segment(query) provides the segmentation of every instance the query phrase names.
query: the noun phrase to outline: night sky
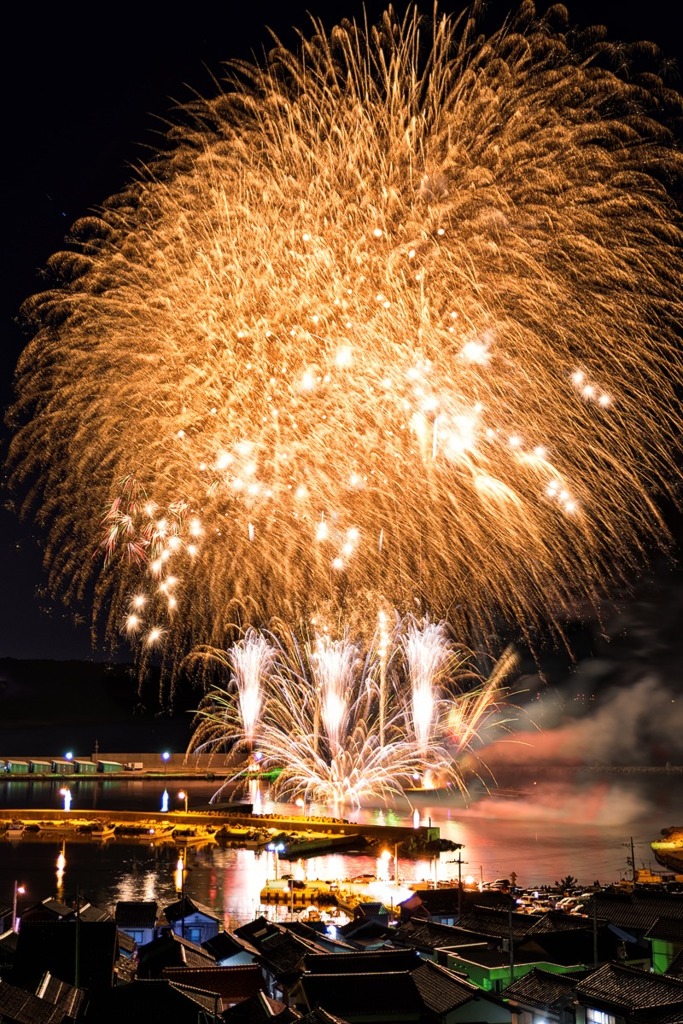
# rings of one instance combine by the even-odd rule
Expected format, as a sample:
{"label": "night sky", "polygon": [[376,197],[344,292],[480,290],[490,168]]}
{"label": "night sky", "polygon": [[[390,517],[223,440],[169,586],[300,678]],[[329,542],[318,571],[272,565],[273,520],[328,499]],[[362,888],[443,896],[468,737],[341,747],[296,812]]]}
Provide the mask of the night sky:
{"label": "night sky", "polygon": [[[131,174],[130,166],[142,161],[175,102],[190,99],[192,89],[205,95],[214,91],[222,60],[261,54],[269,44],[268,25],[288,44],[294,44],[292,25],[308,30],[307,10],[320,14],[328,27],[344,16],[363,17],[361,0],[312,0],[308,3],[207,3],[200,0],[174,15],[166,5],[135,4],[90,6],[84,15],[66,5],[14,5],[12,26],[6,25],[2,46],[4,146],[0,200],[2,207],[2,343],[0,360],[0,396],[3,409],[10,402],[12,370],[24,341],[15,319],[21,300],[40,288],[40,268],[49,255],[59,248],[71,223],[121,188]],[[20,524],[12,512],[10,497],[4,488],[0,495],[0,658],[107,658],[107,652],[91,646],[88,607],[80,608],[81,622],[45,594],[37,540],[29,524]],[[568,6],[572,23],[605,22],[613,39],[650,38],[681,65],[683,50],[677,14],[670,0],[627,2],[620,0],[586,0]],[[497,0],[487,6],[492,25],[510,8]],[[385,4],[366,4],[372,22]],[[4,458],[7,434],[3,427],[0,461]],[[444,8],[458,10],[460,5],[444,4]]]}

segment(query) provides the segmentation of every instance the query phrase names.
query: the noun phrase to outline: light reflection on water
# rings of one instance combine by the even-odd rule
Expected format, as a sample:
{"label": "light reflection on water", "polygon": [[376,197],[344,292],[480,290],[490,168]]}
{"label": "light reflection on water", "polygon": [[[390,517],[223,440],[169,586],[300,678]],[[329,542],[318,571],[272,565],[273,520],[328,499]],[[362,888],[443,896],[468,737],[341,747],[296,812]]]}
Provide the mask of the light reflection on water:
{"label": "light reflection on water", "polygon": [[[438,860],[399,861],[399,878],[453,880],[471,874],[477,881],[517,875],[518,884],[528,887],[551,883],[571,873],[583,884],[614,881],[629,874],[630,842],[633,838],[637,866],[656,866],[649,845],[669,824],[683,825],[683,791],[680,776],[573,775],[568,772],[551,780],[528,779],[497,794],[480,793],[466,808],[458,798],[421,794],[391,809],[366,808],[349,819],[412,826],[416,816],[421,824],[439,825],[442,837],[464,844],[461,853],[442,853]],[[162,907],[178,898],[174,879],[179,853],[173,844],[153,846],[111,840],[105,844],[91,841],[65,843],[66,864],[59,883],[56,867],[62,840],[46,838],[40,841],[0,841],[0,903],[10,900],[15,878],[28,885],[27,899],[38,900],[58,892],[69,901],[78,893],[95,904],[113,908],[118,900],[156,900]],[[226,926],[236,926],[261,912],[260,892],[267,880],[288,871],[298,878],[321,879],[349,878],[363,874],[388,877],[394,873],[394,849],[383,858],[333,855],[290,864],[273,853],[227,848],[214,844],[186,850],[185,892],[223,917]],[[176,795],[181,788],[189,792],[189,808],[207,803],[217,784],[206,781],[70,779],[73,816],[77,816],[79,807],[100,809],[104,816],[118,809],[160,811],[164,790],[168,791],[170,807],[181,811]],[[0,808],[62,808],[62,782],[0,781]],[[260,794],[262,812],[300,813],[298,809],[274,804],[267,789]],[[311,807],[309,814],[325,814],[324,808]]]}

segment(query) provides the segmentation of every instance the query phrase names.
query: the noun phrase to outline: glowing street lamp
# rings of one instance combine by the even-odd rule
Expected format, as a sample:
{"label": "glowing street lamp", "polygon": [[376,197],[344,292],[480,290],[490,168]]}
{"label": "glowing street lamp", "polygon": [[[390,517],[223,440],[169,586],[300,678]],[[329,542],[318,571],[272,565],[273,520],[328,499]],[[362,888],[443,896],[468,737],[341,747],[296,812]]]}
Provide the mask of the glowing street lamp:
{"label": "glowing street lamp", "polygon": [[268,843],[267,849],[275,854],[275,881],[279,880],[279,856],[281,852],[285,850],[285,845],[282,843]]}
{"label": "glowing street lamp", "polygon": [[164,763],[164,774],[167,775],[167,769],[168,761],[170,758],[170,752],[164,751],[161,756]]}
{"label": "glowing street lamp", "polygon": [[12,931],[17,932],[17,900],[18,894],[24,895],[26,891],[24,886],[19,884],[16,879],[14,882],[13,898],[12,913]]}
{"label": "glowing street lamp", "polygon": [[184,810],[186,814],[188,811],[188,805],[189,795],[187,791],[183,790],[178,793],[178,799],[184,800]]}

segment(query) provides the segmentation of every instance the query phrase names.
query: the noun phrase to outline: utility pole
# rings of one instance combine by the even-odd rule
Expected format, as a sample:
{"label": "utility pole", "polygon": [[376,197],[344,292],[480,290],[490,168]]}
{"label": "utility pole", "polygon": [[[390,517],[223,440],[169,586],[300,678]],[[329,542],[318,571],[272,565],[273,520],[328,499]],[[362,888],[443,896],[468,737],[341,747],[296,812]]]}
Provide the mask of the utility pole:
{"label": "utility pole", "polygon": [[462,916],[462,898],[463,894],[462,883],[462,863],[469,863],[462,860],[462,854],[461,849],[459,849],[457,862],[458,866],[458,924]]}

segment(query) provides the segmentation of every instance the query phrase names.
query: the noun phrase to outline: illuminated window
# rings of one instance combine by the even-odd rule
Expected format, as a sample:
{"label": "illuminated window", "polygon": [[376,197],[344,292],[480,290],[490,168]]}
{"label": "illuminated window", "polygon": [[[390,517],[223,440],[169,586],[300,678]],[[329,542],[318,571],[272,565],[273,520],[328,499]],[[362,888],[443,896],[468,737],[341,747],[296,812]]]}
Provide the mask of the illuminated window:
{"label": "illuminated window", "polygon": [[613,1015],[596,1009],[588,1008],[586,1012],[586,1024],[616,1024],[616,1017]]}

